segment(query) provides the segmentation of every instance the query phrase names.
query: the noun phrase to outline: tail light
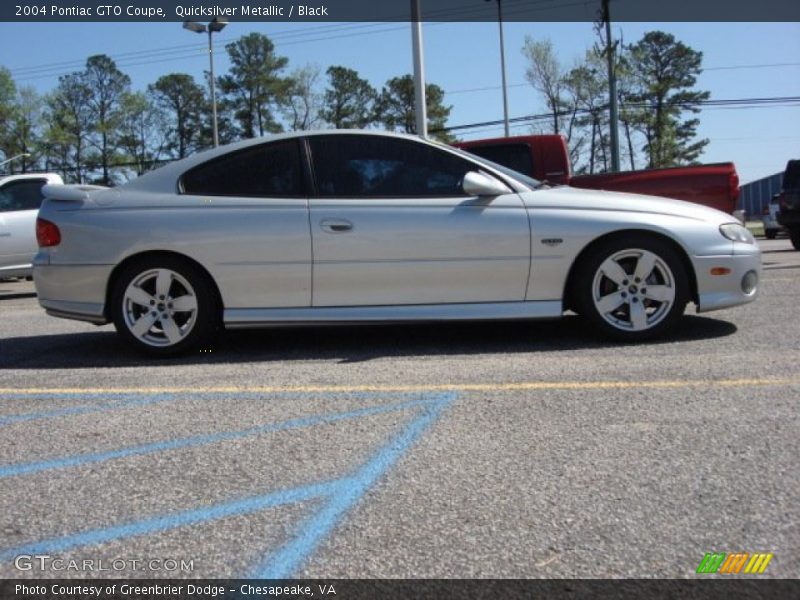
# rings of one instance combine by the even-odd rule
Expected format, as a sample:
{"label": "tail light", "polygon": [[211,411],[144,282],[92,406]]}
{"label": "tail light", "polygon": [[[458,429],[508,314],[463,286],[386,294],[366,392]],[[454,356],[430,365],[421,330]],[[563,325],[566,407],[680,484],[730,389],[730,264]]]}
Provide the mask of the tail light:
{"label": "tail light", "polygon": [[42,218],[37,218],[36,225],[36,236],[39,247],[50,247],[59,245],[61,241],[61,236],[59,228],[54,223]]}

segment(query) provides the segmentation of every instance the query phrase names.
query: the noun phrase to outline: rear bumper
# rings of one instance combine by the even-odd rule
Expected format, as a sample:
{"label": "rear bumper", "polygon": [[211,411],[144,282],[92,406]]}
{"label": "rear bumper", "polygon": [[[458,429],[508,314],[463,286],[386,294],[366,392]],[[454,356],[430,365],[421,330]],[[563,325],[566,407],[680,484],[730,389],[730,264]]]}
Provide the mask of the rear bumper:
{"label": "rear bumper", "polygon": [[[759,295],[761,278],[761,252],[756,245],[735,244],[736,255],[693,257],[696,272],[698,288],[698,297],[697,312],[700,313],[727,308],[744,304],[754,301]],[[754,272],[756,279],[756,284],[753,290],[748,292],[743,289],[744,278],[749,274],[751,278]],[[723,275],[711,275],[711,269],[727,269],[730,271]]]}
{"label": "rear bumper", "polygon": [[39,264],[34,260],[33,275],[39,303],[51,316],[80,320],[99,324],[108,323],[105,313],[105,298],[107,281],[113,267],[109,265],[63,265],[53,266]]}

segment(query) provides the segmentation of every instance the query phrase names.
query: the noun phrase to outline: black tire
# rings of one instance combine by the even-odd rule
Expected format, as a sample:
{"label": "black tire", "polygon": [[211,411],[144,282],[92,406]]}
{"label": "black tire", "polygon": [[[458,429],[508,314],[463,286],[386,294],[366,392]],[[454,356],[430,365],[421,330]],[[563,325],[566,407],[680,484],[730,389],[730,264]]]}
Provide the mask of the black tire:
{"label": "black tire", "polygon": [[777,230],[771,229],[767,230],[765,230],[765,238],[771,240],[776,239],[777,235]]}
{"label": "black tire", "polygon": [[800,250],[800,227],[793,227],[789,229],[790,239],[793,247],[797,250]]}
{"label": "black tire", "polygon": [[[690,285],[686,270],[677,252],[670,243],[662,239],[644,234],[636,234],[612,239],[592,249],[577,266],[573,288],[578,311],[600,335],[619,341],[632,342],[654,338],[669,330],[681,316],[690,297]],[[640,265],[645,272],[651,261],[653,266],[643,280],[637,280],[636,268]]]}
{"label": "black tire", "polygon": [[[110,313],[117,332],[134,348],[149,355],[160,356],[170,356],[188,352],[207,342],[218,329],[221,321],[220,309],[214,287],[207,274],[190,262],[173,256],[154,256],[145,258],[125,266],[116,278],[110,300]],[[158,294],[159,277],[165,273],[167,294]],[[143,299],[149,295],[149,302],[139,300],[139,293]],[[137,325],[143,328],[136,332]]]}

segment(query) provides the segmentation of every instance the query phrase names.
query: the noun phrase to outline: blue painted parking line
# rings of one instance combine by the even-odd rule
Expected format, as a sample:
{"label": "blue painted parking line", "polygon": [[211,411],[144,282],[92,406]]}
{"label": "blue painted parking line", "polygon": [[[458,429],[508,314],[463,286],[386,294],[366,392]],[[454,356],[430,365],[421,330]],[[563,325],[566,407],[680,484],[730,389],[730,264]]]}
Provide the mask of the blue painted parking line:
{"label": "blue painted parking line", "polygon": [[0,467],[0,478],[31,474],[44,471],[74,467],[152,453],[193,447],[245,438],[262,434],[352,419],[417,407],[427,400],[411,400],[411,401],[373,406],[340,413],[333,413],[293,419],[283,422],[267,424],[242,430],[192,436],[133,446],[104,452],[74,455],[34,462],[10,464]]}
{"label": "blue painted parking line", "polygon": [[[454,399],[456,394],[441,394],[411,402],[399,403],[333,415],[327,417],[354,418],[380,412],[403,411],[410,408],[421,410],[419,414],[365,463],[351,474],[335,480],[311,484],[205,507],[39,541],[0,551],[0,560],[7,560],[19,555],[63,552],[74,548],[156,533],[188,525],[194,525],[233,516],[248,514],[265,509],[317,499],[325,499],[325,504],[302,526],[298,535],[256,567],[252,575],[258,577],[287,577],[304,563],[341,519],[359,500],[408,450]],[[314,424],[331,422],[326,416],[292,420],[296,422],[316,420]]]}
{"label": "blue painted parking line", "polygon": [[78,547],[97,544],[156,533],[188,525],[193,525],[232,516],[242,515],[277,506],[305,501],[326,495],[337,486],[333,483],[326,483],[303,486],[202,508],[152,518],[111,527],[96,529],[62,537],[53,538],[0,551],[0,560],[7,560],[22,554],[32,554],[62,552]]}
{"label": "blue painted parking line", "polygon": [[90,404],[58,409],[13,415],[0,416],[0,426],[21,422],[84,414],[136,407],[172,401],[177,400],[173,394],[124,394],[122,398],[115,401],[92,405]]}
{"label": "blue painted parking line", "polygon": [[350,477],[340,479],[336,489],[329,497],[328,502],[302,527],[300,532],[296,537],[254,569],[250,576],[255,578],[272,579],[288,578],[310,557],[322,541],[338,523],[344,514],[350,510],[370,487],[414,444],[425,430],[435,421],[454,398],[454,393],[439,396],[424,408],[423,412],[377,452],[374,457],[362,466]]}

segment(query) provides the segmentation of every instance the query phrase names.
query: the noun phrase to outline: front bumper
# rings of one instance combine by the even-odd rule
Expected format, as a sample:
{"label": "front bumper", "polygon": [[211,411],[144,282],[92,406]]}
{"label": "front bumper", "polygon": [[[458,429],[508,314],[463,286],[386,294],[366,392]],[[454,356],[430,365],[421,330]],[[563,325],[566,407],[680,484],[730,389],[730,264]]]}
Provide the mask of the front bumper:
{"label": "front bumper", "polygon": [[[754,301],[759,295],[762,268],[761,263],[761,253],[756,245],[734,244],[734,255],[712,256],[697,256],[693,259],[697,280],[698,294],[697,313],[701,313],[741,305]],[[751,281],[754,273],[756,278],[754,288],[750,291],[743,289],[745,277],[750,274]],[[724,274],[712,274],[712,268],[716,273],[724,272]]]}

